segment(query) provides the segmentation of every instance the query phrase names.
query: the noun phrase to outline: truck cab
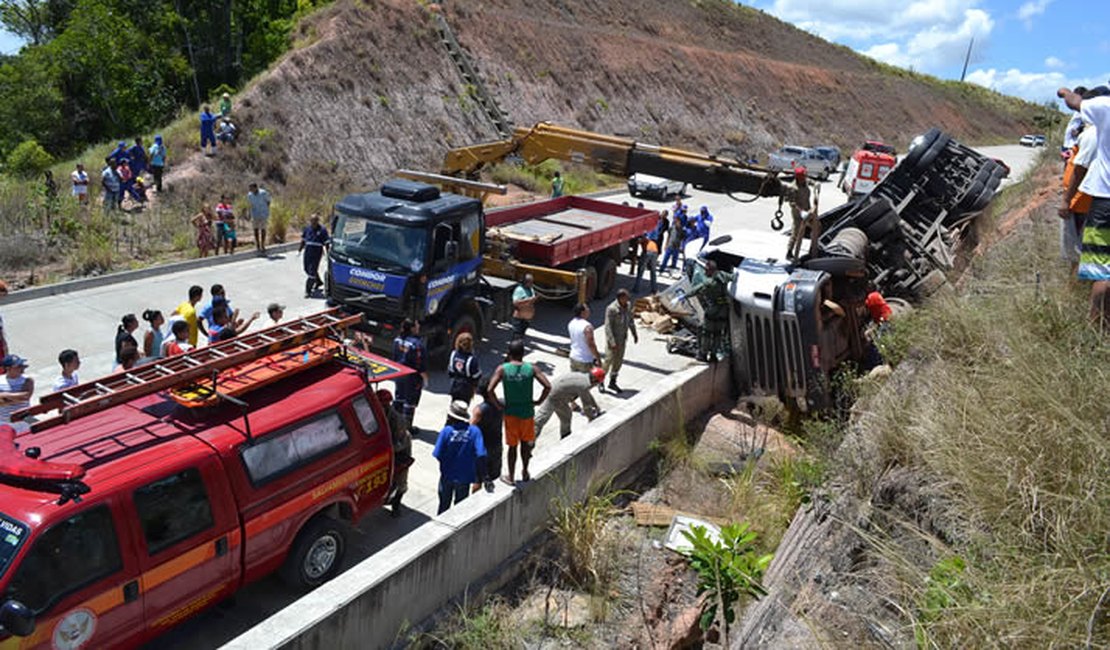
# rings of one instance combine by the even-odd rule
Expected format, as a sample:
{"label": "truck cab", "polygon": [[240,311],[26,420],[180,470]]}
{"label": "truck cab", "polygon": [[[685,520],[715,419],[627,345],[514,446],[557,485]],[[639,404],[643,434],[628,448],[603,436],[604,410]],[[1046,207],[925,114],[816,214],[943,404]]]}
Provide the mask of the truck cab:
{"label": "truck cab", "polygon": [[[112,376],[66,390],[67,402],[95,407],[81,418],[47,416],[31,426],[53,425],[21,436],[9,426],[0,426],[0,648],[135,648],[276,570],[293,586],[312,589],[339,572],[346,547],[344,520],[353,522],[386,502],[398,471],[389,417],[371,376],[386,378],[411,371],[373,356],[360,356],[366,366],[341,364],[334,345],[284,345],[305,340],[281,333],[281,326],[257,333],[269,338],[250,362],[229,367],[216,385],[241,397],[191,402],[198,385],[188,378],[171,390],[148,391],[174,379],[156,366],[136,368],[126,389]],[[228,358],[243,346],[230,341],[211,348]],[[98,385],[120,387],[85,399]],[[166,358],[167,365],[187,356]]]}
{"label": "truck cab", "polygon": [[469,331],[479,336],[486,319],[486,301],[481,298],[480,275],[485,227],[481,201],[441,191],[436,186],[394,178],[374,192],[347,195],[334,206],[326,286],[329,303],[364,313],[376,349],[388,349],[401,319],[410,318],[420,323],[431,354],[448,348],[458,332]]}

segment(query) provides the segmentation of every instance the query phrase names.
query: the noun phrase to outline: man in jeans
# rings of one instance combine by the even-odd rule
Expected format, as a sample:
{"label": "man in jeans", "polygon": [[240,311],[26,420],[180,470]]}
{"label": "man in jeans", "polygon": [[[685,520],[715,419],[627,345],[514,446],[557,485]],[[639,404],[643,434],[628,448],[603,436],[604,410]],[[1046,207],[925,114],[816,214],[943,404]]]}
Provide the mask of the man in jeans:
{"label": "man in jeans", "polygon": [[[528,468],[535,439],[535,407],[546,400],[551,390],[551,383],[541,371],[523,360],[524,352],[523,341],[518,339],[511,342],[508,349],[508,360],[497,368],[490,381],[489,394],[498,402],[498,406],[503,413],[507,459],[508,474],[501,477],[502,482],[515,486],[515,470],[517,446],[521,447],[522,473],[521,477],[523,481],[531,480]],[[534,400],[534,385],[537,381],[544,387],[539,400]],[[496,387],[504,381],[504,400],[496,398]]]}
{"label": "man in jeans", "polygon": [[257,183],[251,183],[247,194],[248,206],[248,214],[253,227],[256,250],[265,255],[266,233],[270,211],[271,197],[268,191],[259,187]]}
{"label": "man in jeans", "polygon": [[432,455],[439,461],[441,474],[438,489],[439,502],[437,514],[441,514],[455,504],[459,503],[469,495],[471,484],[477,481],[478,460],[487,454],[479,427],[469,423],[470,417],[467,404],[459,399],[451,403],[448,412],[448,422],[439,433]]}
{"label": "man in jeans", "polygon": [[635,280],[632,290],[634,292],[638,292],[640,282],[646,267],[649,272],[651,290],[652,294],[657,292],[657,273],[656,266],[658,262],[659,247],[656,241],[650,237],[650,235],[640,238],[641,254],[638,262]]}

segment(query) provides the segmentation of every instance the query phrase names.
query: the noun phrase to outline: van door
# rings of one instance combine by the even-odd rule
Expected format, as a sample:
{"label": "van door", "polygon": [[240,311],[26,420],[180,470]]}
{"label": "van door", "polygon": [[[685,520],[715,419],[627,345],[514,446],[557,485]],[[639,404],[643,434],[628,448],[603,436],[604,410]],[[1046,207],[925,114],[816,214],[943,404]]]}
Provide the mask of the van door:
{"label": "van door", "polygon": [[241,545],[237,509],[227,480],[215,454],[199,457],[195,454],[180,454],[186,460],[159,472],[156,477],[134,489],[128,500],[136,532],[143,598],[147,626],[151,636],[165,631],[172,626],[232,594],[239,586]]}
{"label": "van door", "polygon": [[114,498],[61,506],[74,509],[71,516],[39,533],[19,562],[5,595],[26,605],[36,614],[35,631],[25,639],[8,639],[2,647],[79,649],[119,647],[137,644],[144,629],[144,615],[138,580],[139,569],[129,528]]}

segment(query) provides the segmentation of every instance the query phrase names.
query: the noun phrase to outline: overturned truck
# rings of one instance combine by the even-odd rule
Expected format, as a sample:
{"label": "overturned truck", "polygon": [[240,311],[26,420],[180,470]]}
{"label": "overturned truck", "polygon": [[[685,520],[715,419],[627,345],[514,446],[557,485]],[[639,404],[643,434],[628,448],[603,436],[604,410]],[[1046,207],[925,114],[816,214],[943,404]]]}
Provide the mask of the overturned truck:
{"label": "overturned truck", "polygon": [[975,221],[992,200],[1006,171],[1003,166],[963,145],[935,128],[913,140],[908,154],[871,193],[821,215],[811,252],[795,260],[758,259],[739,254],[722,239],[704,254],[726,271],[734,271],[730,325],[733,368],[741,393],[778,396],[787,406],[805,411],[823,409],[831,404],[831,374],[845,362],[860,363],[868,352],[866,295],[871,291],[918,302],[944,284]]}

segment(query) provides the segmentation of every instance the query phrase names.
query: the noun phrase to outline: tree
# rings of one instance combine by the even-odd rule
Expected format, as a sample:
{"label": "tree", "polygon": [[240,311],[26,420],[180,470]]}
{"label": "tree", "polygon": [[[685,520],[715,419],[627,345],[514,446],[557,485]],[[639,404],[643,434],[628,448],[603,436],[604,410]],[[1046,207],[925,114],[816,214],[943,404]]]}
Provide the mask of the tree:
{"label": "tree", "polygon": [[29,139],[16,146],[7,157],[6,171],[12,174],[28,178],[39,175],[53,163],[53,158],[35,139]]}
{"label": "tree", "polygon": [[72,0],[0,0],[0,21],[8,31],[23,38],[32,45],[42,45],[61,32],[73,6]]}

